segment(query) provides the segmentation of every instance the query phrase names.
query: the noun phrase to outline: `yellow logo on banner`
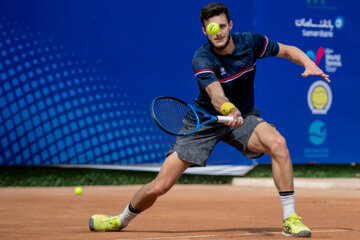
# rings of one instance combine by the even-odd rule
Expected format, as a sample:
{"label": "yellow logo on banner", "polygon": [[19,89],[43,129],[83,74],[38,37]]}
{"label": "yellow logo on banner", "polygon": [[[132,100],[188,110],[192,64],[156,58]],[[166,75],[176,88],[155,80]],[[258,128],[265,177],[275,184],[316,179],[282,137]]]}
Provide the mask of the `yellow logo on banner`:
{"label": "yellow logo on banner", "polygon": [[326,90],[323,86],[316,86],[312,92],[311,100],[313,105],[316,109],[323,109],[326,105],[328,101],[328,94]]}
{"label": "yellow logo on banner", "polygon": [[308,91],[308,96],[307,96],[309,108],[310,108],[313,114],[326,114],[331,105],[332,101],[332,93],[330,88],[328,84],[323,81],[319,80],[319,81],[314,82],[310,87]]}

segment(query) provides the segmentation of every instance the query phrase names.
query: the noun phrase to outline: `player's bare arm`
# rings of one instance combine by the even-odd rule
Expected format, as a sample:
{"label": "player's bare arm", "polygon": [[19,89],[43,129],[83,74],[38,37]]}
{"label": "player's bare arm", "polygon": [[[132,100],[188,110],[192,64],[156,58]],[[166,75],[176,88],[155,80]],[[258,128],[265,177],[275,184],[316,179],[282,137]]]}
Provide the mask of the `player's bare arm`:
{"label": "player's bare arm", "polygon": [[304,67],[305,67],[305,71],[301,74],[304,77],[311,75],[321,76],[323,78],[328,82],[330,82],[329,75],[326,75],[309,57],[302,51],[298,48],[293,46],[283,45],[285,44],[278,43],[279,45],[279,51],[277,55],[275,56],[280,57],[282,57],[287,58],[293,62]]}
{"label": "player's bare arm", "polygon": [[[213,82],[206,87],[205,90],[209,96],[212,104],[217,111],[221,112],[221,107],[224,103],[229,102],[229,100],[225,95],[223,90],[222,87],[219,82]],[[224,124],[233,127],[237,127],[243,124],[243,120],[240,111],[236,108],[234,108],[230,110],[229,116],[233,117],[235,119],[232,121]]]}

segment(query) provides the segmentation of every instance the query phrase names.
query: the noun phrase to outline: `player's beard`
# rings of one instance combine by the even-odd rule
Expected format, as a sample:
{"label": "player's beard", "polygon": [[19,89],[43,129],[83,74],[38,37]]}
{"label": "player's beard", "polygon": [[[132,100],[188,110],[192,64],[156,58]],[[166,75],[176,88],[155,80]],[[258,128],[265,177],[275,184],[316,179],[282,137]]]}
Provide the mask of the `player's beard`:
{"label": "player's beard", "polygon": [[208,40],[212,47],[213,48],[217,50],[222,50],[226,48],[230,42],[231,37],[230,30],[227,37],[227,38],[224,44],[225,45],[219,46],[214,45],[214,44],[208,37]]}

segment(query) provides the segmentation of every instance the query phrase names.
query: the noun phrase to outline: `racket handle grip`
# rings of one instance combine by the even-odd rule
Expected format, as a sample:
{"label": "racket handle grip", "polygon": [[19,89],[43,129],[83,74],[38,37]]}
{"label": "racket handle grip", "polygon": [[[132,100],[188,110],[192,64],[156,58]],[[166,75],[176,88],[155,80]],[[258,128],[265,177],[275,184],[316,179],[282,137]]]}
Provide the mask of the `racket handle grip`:
{"label": "racket handle grip", "polygon": [[233,117],[229,116],[217,116],[217,121],[220,122],[226,122],[224,123],[229,122],[233,120]]}

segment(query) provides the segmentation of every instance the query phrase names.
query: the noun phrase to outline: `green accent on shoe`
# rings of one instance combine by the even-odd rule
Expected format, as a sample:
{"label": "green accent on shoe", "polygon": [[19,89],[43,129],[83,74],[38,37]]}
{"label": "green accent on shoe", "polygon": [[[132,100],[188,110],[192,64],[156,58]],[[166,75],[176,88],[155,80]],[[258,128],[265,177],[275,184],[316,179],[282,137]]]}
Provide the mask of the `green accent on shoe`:
{"label": "green accent on shoe", "polygon": [[285,236],[301,237],[305,237],[310,238],[311,236],[311,231],[305,224],[300,221],[302,218],[295,213],[292,213],[283,223],[283,230],[282,234]]}
{"label": "green accent on shoe", "polygon": [[114,216],[104,215],[94,214],[96,215],[91,216],[89,220],[89,227],[91,231],[119,231],[123,228],[122,225],[120,218],[118,216]]}

